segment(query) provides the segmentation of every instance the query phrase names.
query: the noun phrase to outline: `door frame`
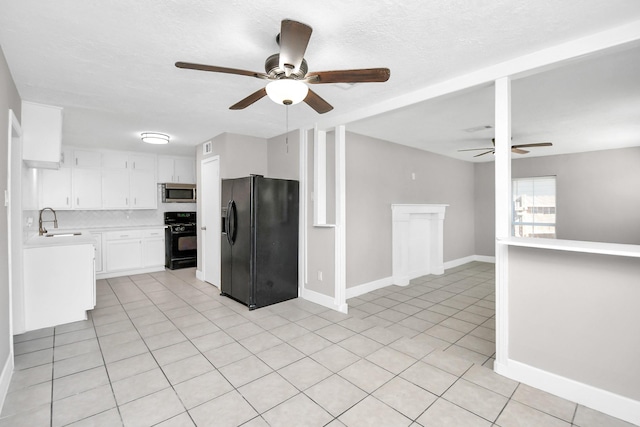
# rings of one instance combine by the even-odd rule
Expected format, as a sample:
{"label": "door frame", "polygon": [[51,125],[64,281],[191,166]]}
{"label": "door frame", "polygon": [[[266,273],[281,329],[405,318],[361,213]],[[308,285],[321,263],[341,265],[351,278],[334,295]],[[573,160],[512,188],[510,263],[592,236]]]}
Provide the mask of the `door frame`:
{"label": "door frame", "polygon": [[[219,214],[221,207],[221,200],[220,155],[215,155],[201,160],[200,169],[200,187],[198,197],[200,208],[199,222],[200,226],[198,230],[199,236],[201,252],[200,258],[201,262],[201,280],[220,288],[220,241],[219,237],[221,232],[220,227],[220,221],[214,220],[212,225],[204,221],[208,214],[205,206],[204,199],[208,193],[204,188],[209,184],[205,184],[203,177],[205,167],[209,167],[212,162],[217,162],[217,180],[218,196],[214,203],[214,215]],[[216,253],[216,249],[207,248],[207,245],[202,224],[207,227],[207,231],[212,231],[217,238],[217,251],[218,255],[217,260],[217,277],[212,278],[207,272],[206,261],[208,252]],[[217,205],[217,211],[215,208]]]}

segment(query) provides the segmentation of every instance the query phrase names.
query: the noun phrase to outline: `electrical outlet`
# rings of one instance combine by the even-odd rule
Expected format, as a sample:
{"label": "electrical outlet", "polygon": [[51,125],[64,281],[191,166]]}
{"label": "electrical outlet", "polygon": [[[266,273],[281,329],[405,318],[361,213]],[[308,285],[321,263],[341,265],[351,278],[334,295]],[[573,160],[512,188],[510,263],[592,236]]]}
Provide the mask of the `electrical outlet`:
{"label": "electrical outlet", "polygon": [[323,273],[322,271],[318,271],[317,273],[317,277],[318,281],[322,281],[323,279]]}

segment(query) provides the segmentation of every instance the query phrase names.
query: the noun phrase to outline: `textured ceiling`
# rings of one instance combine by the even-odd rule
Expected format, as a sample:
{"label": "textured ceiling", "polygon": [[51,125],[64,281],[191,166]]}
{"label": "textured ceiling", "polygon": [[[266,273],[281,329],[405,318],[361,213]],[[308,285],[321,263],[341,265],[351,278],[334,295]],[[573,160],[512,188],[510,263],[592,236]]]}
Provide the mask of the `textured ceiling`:
{"label": "textured ceiling", "polygon": [[[499,62],[640,19],[640,3],[636,0],[539,0],[535,2],[494,1],[490,2],[451,1],[429,2],[410,0],[295,2],[280,0],[253,2],[202,0],[74,1],[0,0],[0,43],[22,99],[65,107],[64,143],[74,145],[161,152],[193,152],[193,146],[219,134],[229,132],[269,138],[285,132],[285,109],[264,98],[243,111],[229,111],[228,107],[264,85],[261,80],[238,76],[177,69],[173,65],[177,60],[262,71],[265,58],[278,50],[275,40],[282,19],[289,18],[309,24],[314,30],[305,56],[311,70],[390,67],[391,79],[386,83],[361,84],[345,89],[333,84],[313,88],[336,108],[326,115],[342,115]],[[312,126],[319,117],[308,106],[301,104],[289,108],[289,129]],[[137,136],[144,131],[159,131],[172,135],[172,145],[161,147],[143,147]],[[393,136],[376,135],[394,141],[393,123],[382,129]],[[442,113],[444,119],[456,121],[455,115]],[[477,103],[485,102],[470,91]]]}
{"label": "textured ceiling", "polygon": [[[640,146],[640,47],[633,47],[581,58],[551,70],[514,80],[512,84],[512,130],[513,144],[552,142],[554,147],[530,148],[527,157]],[[469,161],[481,162],[494,160],[492,155],[474,156],[489,150],[459,152],[460,149],[491,148],[494,135],[494,89],[492,84],[411,105],[391,112],[350,123],[348,129],[354,132]],[[520,158],[521,154],[513,154],[511,158]]]}

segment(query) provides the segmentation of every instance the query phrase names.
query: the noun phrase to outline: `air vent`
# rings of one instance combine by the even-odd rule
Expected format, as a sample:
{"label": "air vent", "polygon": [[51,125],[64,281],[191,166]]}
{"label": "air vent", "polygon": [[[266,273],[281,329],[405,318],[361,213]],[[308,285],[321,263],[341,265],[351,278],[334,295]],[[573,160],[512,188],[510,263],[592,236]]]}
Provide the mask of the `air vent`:
{"label": "air vent", "polygon": [[490,129],[494,128],[490,125],[480,125],[482,126],[477,126],[465,129],[463,130],[470,133],[471,133],[489,129]]}
{"label": "air vent", "polygon": [[203,143],[203,155],[206,155],[212,153],[212,142],[210,141]]}

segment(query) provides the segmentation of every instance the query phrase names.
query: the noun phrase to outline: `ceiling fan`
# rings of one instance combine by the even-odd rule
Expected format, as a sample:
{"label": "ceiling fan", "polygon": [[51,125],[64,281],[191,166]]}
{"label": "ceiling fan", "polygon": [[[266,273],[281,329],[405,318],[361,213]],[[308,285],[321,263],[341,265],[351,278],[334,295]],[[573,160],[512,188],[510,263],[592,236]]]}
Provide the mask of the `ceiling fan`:
{"label": "ceiling fan", "polygon": [[[540,143],[536,143],[524,144],[512,145],[510,150],[514,153],[521,154],[526,154],[530,152],[528,150],[524,150],[521,148],[543,147],[548,146],[552,146],[552,142],[544,142]],[[491,153],[495,153],[495,138],[492,138],[492,143],[493,147],[489,148],[481,148],[467,149],[457,150],[460,152],[468,151],[472,151],[489,150],[482,153],[478,154],[472,157],[479,157]]]}
{"label": "ceiling fan", "polygon": [[275,102],[286,105],[292,105],[302,101],[306,103],[318,113],[322,114],[334,109],[331,105],[308,87],[306,83],[311,84],[346,83],[385,82],[390,78],[390,70],[386,68],[380,68],[308,72],[308,66],[304,56],[312,31],[311,26],[295,21],[286,19],[281,22],[281,30],[276,40],[280,46],[280,52],[269,56],[265,62],[265,73],[250,71],[239,69],[182,62],[176,62],[174,66],[181,68],[240,75],[268,80],[270,83],[230,107],[231,111],[244,109],[267,95]]}

